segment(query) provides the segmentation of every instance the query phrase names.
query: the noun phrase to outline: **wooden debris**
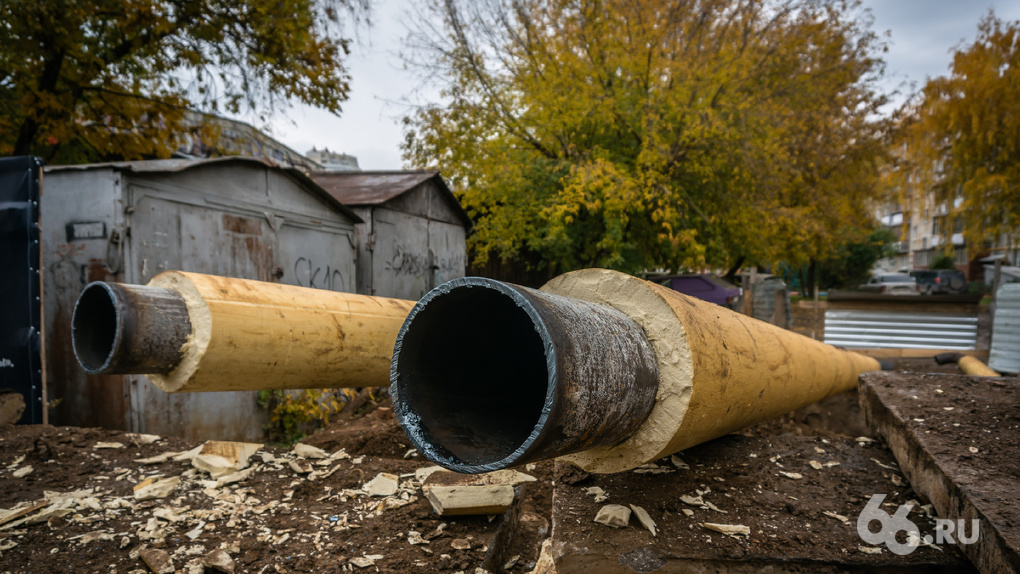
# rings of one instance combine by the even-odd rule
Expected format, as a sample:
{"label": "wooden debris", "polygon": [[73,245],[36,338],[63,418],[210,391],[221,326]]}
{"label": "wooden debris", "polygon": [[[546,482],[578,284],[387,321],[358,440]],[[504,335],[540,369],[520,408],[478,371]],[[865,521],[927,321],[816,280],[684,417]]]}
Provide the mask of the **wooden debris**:
{"label": "wooden debris", "polygon": [[96,449],[121,449],[125,448],[125,444],[118,442],[97,442],[93,448]]}
{"label": "wooden debris", "polygon": [[841,522],[846,525],[850,524],[848,517],[836,513],[831,511],[823,511],[823,515],[833,518]]}
{"label": "wooden debris", "polygon": [[160,464],[168,461],[182,454],[179,452],[168,452],[163,453],[152,457],[140,459],[136,459],[135,462],[146,465],[155,464]]}
{"label": "wooden debris", "polygon": [[640,523],[648,530],[649,530],[654,538],[656,535],[656,524],[645,509],[630,503],[630,507]]}
{"label": "wooden debris", "polygon": [[230,474],[247,467],[249,458],[261,448],[262,444],[224,441],[208,441],[202,445],[201,449],[191,460],[193,466],[210,474],[211,478],[215,479]]}
{"label": "wooden debris", "polygon": [[323,450],[313,446],[301,443],[297,443],[292,450],[293,454],[299,457],[314,459],[324,459],[329,457],[329,454]]}
{"label": "wooden debris", "polygon": [[423,490],[436,486],[470,486],[503,485],[516,486],[523,483],[536,481],[536,477],[511,469],[505,469],[479,474],[467,474],[457,473],[446,470],[437,470],[430,473],[422,483]]}
{"label": "wooden debris", "polygon": [[374,565],[377,560],[380,560],[384,557],[380,555],[364,555],[366,556],[352,558],[349,562],[354,565],[360,568],[367,568]]}
{"label": "wooden debris", "polygon": [[602,488],[597,486],[585,488],[586,494],[594,496],[594,503],[600,503],[608,500],[608,495]]}
{"label": "wooden debris", "polygon": [[803,478],[803,475],[799,473],[791,472],[780,471],[779,474],[784,477],[794,480],[799,480]]}
{"label": "wooden debris", "polygon": [[161,440],[161,436],[150,434],[129,433],[126,435],[133,444],[140,446],[148,445]]}
{"label": "wooden debris", "polygon": [[712,523],[703,523],[703,526],[708,529],[727,535],[736,537],[737,535],[750,536],[750,527],[743,525],[735,525]]}
{"label": "wooden debris", "polygon": [[176,476],[159,480],[148,479],[135,486],[133,490],[135,500],[142,501],[167,497],[180,483],[180,478]]}
{"label": "wooden debris", "polygon": [[514,499],[514,488],[507,485],[491,485],[489,486],[456,486],[452,487],[436,486],[427,490],[426,496],[437,514],[443,516],[501,514],[509,508]]}
{"label": "wooden debris", "polygon": [[19,507],[17,506],[0,515],[0,525],[3,525],[26,516],[38,510],[46,507],[50,505],[50,501],[46,500],[30,503]]}
{"label": "wooden debris", "polygon": [[399,480],[397,476],[389,473],[380,473],[363,485],[362,489],[371,496],[390,496],[397,493],[399,486]]}
{"label": "wooden debris", "polygon": [[602,507],[598,512],[594,520],[596,522],[617,528],[626,527],[629,523],[632,512],[630,508],[621,505],[611,504]]}
{"label": "wooden debris", "polygon": [[313,469],[311,465],[308,461],[304,460],[289,460],[288,463],[289,467],[297,474],[306,474],[311,473]]}

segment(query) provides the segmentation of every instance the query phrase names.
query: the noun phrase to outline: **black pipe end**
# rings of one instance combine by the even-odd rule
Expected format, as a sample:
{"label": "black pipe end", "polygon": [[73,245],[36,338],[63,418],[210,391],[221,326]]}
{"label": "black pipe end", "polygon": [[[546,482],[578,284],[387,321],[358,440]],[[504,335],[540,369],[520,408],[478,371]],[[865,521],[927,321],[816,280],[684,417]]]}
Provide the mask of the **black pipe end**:
{"label": "black pipe end", "polygon": [[84,288],[75,305],[72,318],[72,344],[74,355],[85,372],[92,375],[103,373],[110,367],[123,336],[123,317],[116,293],[110,285],[104,282],[92,282]]}
{"label": "black pipe end", "polygon": [[428,293],[412,310],[398,334],[391,366],[391,391],[395,413],[413,445],[428,459],[457,472],[481,473],[622,442],[639,428],[653,408],[658,385],[657,358],[643,330],[625,314],[611,307],[478,277],[451,280]]}
{"label": "black pipe end", "polygon": [[101,282],[95,282],[86,286],[76,302],[72,318],[72,344],[75,356],[85,372],[89,374],[169,374],[176,368],[182,358],[182,349],[191,333],[191,324],[186,303],[181,295],[169,289],[154,287]]}
{"label": "black pipe end", "polygon": [[458,473],[480,473],[525,463],[525,457],[538,440],[553,407],[556,356],[541,318],[531,303],[514,288],[494,280],[472,277],[449,281],[426,294],[411,311],[398,334],[391,366],[391,390],[395,414],[413,445],[429,459]]}

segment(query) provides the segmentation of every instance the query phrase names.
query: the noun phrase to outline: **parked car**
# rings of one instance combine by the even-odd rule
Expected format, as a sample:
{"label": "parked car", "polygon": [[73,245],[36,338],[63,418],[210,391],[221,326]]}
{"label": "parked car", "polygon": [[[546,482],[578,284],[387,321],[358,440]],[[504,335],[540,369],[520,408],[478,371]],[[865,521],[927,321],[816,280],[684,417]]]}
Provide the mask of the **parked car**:
{"label": "parked car", "polygon": [[716,276],[707,274],[689,274],[663,277],[655,279],[656,282],[684,294],[727,307],[732,307],[742,294],[742,289]]}
{"label": "parked car", "polygon": [[967,292],[968,285],[964,273],[958,270],[914,270],[908,274],[914,278],[923,294],[958,294]]}
{"label": "parked car", "polygon": [[907,274],[879,274],[874,276],[866,283],[859,286],[860,291],[877,293],[889,295],[920,295],[920,288],[914,278]]}

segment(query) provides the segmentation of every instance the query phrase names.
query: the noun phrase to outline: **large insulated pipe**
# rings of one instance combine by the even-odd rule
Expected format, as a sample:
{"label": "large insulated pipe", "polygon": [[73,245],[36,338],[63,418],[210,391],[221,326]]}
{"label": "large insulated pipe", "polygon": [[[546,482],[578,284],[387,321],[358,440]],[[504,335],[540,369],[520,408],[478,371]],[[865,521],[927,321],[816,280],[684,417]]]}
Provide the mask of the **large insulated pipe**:
{"label": "large insulated pipe", "polygon": [[[410,313],[397,338],[391,373],[394,411],[412,443],[429,459],[458,472],[479,472],[559,455],[590,472],[608,473],[628,470],[706,441],[854,388],[859,373],[881,368],[875,359],[840,349],[625,274],[598,268],[563,274],[536,291],[489,280],[471,278],[449,282],[428,293]],[[648,394],[654,387],[654,397],[649,408]]]}
{"label": "large insulated pipe", "polygon": [[169,270],[154,277],[147,286],[97,282],[88,285],[77,300],[72,321],[72,342],[79,364],[90,374],[144,374],[163,391],[178,392],[381,386],[389,384],[388,373],[395,337],[414,302]]}
{"label": "large insulated pipe", "polygon": [[640,327],[623,313],[613,308],[482,278],[453,279],[427,294],[416,306],[400,332],[394,354],[391,390],[396,414],[409,438],[428,458],[458,472],[475,473],[513,466],[587,449],[618,444],[634,433],[654,407],[658,376],[656,356]]}

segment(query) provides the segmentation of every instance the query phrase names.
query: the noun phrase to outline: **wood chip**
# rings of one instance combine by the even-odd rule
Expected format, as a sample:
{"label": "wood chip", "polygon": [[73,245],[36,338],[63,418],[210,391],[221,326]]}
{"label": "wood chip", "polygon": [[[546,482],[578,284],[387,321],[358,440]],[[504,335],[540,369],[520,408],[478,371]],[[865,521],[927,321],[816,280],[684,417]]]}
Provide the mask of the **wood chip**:
{"label": "wood chip", "polygon": [[502,514],[509,508],[514,499],[514,488],[507,485],[493,485],[491,486],[431,487],[425,495],[436,513],[441,516]]}
{"label": "wood chip", "polygon": [[655,537],[656,535],[656,524],[645,509],[630,503],[630,507],[640,523]]}
{"label": "wood chip", "polygon": [[741,535],[746,536],[750,536],[750,527],[743,525],[736,525],[712,523],[703,523],[703,526],[708,529],[727,535],[734,536]]}
{"label": "wood chip", "polygon": [[627,527],[632,513],[632,509],[621,505],[611,504],[601,507],[594,519],[595,522],[616,528]]}

